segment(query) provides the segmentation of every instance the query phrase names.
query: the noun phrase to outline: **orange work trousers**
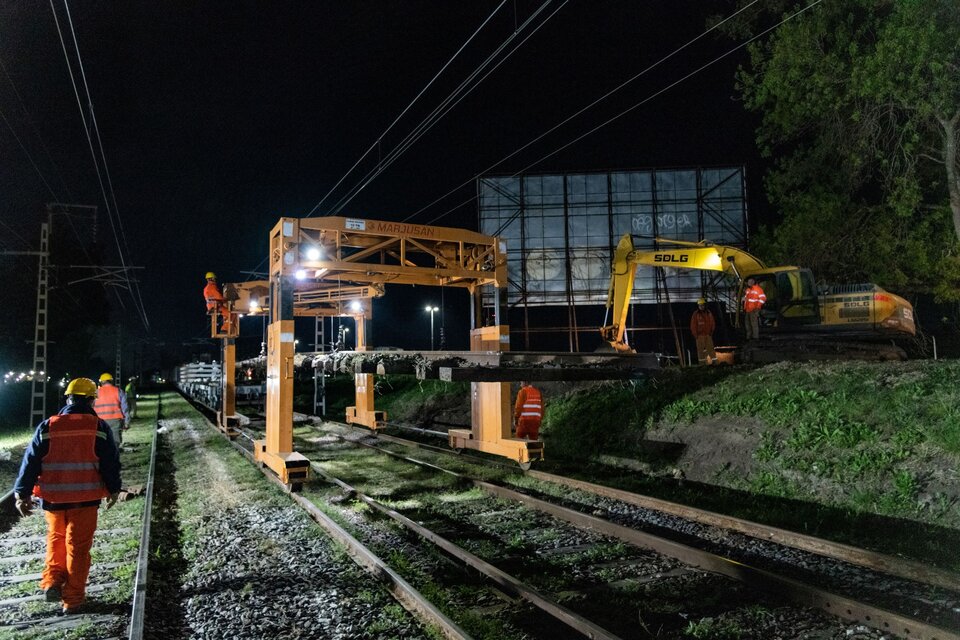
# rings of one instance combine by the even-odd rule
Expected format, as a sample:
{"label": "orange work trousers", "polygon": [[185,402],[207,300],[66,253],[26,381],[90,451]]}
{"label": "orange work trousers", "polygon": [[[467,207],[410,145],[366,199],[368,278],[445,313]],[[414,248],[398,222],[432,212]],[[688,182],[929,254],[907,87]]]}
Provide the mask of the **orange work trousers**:
{"label": "orange work trousers", "polygon": [[56,511],[44,511],[48,527],[45,566],[40,584],[42,590],[57,586],[61,588],[63,604],[67,607],[77,607],[85,601],[85,590],[91,562],[90,552],[97,523],[98,506],[90,506]]}
{"label": "orange work trousers", "polygon": [[516,434],[517,438],[525,438],[537,441],[541,420],[537,418],[522,417],[518,419]]}

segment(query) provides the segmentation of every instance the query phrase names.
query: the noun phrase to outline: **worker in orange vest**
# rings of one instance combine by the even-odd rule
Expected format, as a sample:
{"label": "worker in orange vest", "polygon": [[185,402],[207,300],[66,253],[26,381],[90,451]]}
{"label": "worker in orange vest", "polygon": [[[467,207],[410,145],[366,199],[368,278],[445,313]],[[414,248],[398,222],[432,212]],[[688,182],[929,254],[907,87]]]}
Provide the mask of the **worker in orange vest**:
{"label": "worker in orange vest", "polygon": [[98,394],[96,383],[87,377],[71,380],[65,391],[67,404],[58,414],[40,423],[24,455],[14,487],[16,510],[25,517],[31,514],[33,506],[32,496],[37,496],[47,522],[47,544],[45,564],[40,583],[47,602],[62,601],[63,614],[76,613],[85,600],[86,585],[91,561],[90,555],[101,499],[107,498],[107,508],[114,506],[121,488],[119,453],[110,429],[94,412],[93,403]]}
{"label": "worker in orange vest", "polygon": [[714,317],[711,311],[707,308],[705,298],[699,298],[697,310],[692,314],[690,322],[690,330],[694,337],[697,345],[698,362],[702,364],[711,364],[716,362],[716,353],[714,348],[713,335],[716,326]]}
{"label": "worker in orange vest", "polygon": [[203,292],[207,308],[208,314],[215,314],[219,313],[222,319],[222,330],[227,333],[231,332],[232,326],[232,322],[231,315],[226,304],[226,299],[222,293],[216,281],[216,274],[213,272],[207,272],[205,276],[206,282]]}
{"label": "worker in orange vest", "polygon": [[115,385],[113,375],[105,372],[99,377],[100,387],[93,408],[99,418],[106,422],[110,429],[118,448],[122,441],[122,431],[128,429],[130,421],[128,404],[126,395],[120,387]]}
{"label": "worker in orange vest", "polygon": [[522,381],[520,390],[517,396],[514,411],[514,423],[517,438],[525,438],[537,441],[543,413],[542,406],[542,396],[540,391],[527,382]]}
{"label": "worker in orange vest", "polygon": [[743,306],[746,318],[745,317],[746,340],[753,340],[759,338],[759,314],[767,299],[766,295],[761,287],[757,285],[755,279],[751,277],[747,279],[746,283],[747,287],[745,292]]}

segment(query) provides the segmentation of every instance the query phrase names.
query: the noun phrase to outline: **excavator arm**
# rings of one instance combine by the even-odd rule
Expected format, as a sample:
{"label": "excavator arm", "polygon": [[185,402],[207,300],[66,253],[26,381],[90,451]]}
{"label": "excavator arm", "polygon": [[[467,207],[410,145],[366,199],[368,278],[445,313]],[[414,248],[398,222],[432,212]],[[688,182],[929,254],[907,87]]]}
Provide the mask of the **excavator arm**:
{"label": "excavator arm", "polygon": [[611,275],[607,301],[605,326],[601,327],[601,336],[618,352],[633,352],[625,339],[625,329],[630,300],[633,291],[636,266],[641,265],[722,272],[739,279],[764,270],[765,266],[759,259],[742,250],[732,247],[705,242],[691,242],[658,238],[656,243],[678,247],[661,250],[640,251],[635,249],[631,234],[625,234],[615,248],[611,268]]}

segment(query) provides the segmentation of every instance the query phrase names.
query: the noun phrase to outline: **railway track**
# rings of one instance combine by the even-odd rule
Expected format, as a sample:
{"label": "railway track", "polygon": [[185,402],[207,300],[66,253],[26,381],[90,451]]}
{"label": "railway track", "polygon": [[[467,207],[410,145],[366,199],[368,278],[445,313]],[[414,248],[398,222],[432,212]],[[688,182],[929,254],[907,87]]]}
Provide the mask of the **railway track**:
{"label": "railway track", "polygon": [[[960,622],[956,576],[921,565],[773,528],[537,471],[514,476],[519,479],[511,488],[499,475],[493,483],[489,473],[439,448],[340,425],[337,433],[299,441],[297,447],[314,461],[315,471],[346,494],[451,557],[486,576],[488,582],[515,600],[506,608],[515,609],[518,600],[587,637],[636,637],[637,617],[625,628],[622,612],[669,583],[695,584],[685,604],[697,615],[692,598],[731,603],[733,614],[715,606],[699,613],[702,619],[734,620],[749,607],[775,607],[783,599],[820,609],[843,620],[863,623],[883,634],[938,640],[957,639]],[[357,460],[342,447],[363,447],[371,454],[388,457],[449,479],[451,495],[475,493],[471,498],[450,498],[450,504],[475,503],[480,510],[448,514],[433,501],[429,510],[421,505],[423,491],[401,484],[385,489],[384,477],[410,474],[399,467],[377,478],[355,471],[371,467],[369,459]],[[786,547],[792,562],[804,565],[804,571],[789,568],[791,562],[763,563],[739,553],[729,539],[751,538],[758,547]],[[520,531],[534,531],[529,545],[492,546],[500,533],[489,521],[516,520]],[[637,613],[644,635],[670,634],[670,623],[643,609]],[[657,510],[662,518],[681,519],[686,523],[672,533],[660,521],[653,528],[630,512]],[[568,541],[545,551],[540,548],[543,535]],[[406,454],[412,446],[431,452],[417,460]],[[556,567],[570,568],[573,578],[565,585]],[[312,499],[334,499],[310,490],[305,494]],[[744,593],[765,594],[753,604]],[[597,600],[616,604],[598,611]],[[737,579],[737,584],[719,579],[717,573]],[[523,621],[512,620],[514,628],[525,629]],[[606,629],[593,620],[608,622]],[[333,437],[343,446],[333,447]],[[517,566],[517,576],[507,572]],[[832,571],[841,579],[829,579]]]}
{"label": "railway track", "polygon": [[[126,499],[119,502],[110,510],[101,510],[92,552],[92,563],[87,591],[87,602],[78,614],[61,615],[59,603],[47,603],[37,585],[44,562],[46,525],[39,508],[28,518],[18,518],[13,506],[14,498],[12,491],[3,497],[0,507],[4,515],[3,532],[0,536],[0,637],[30,638],[36,640],[82,638],[128,638],[138,640],[143,637],[149,553],[152,494],[157,445],[157,427],[160,415],[160,394],[141,398],[138,407],[142,418],[134,420],[130,430],[125,433],[121,454]],[[145,417],[152,405],[156,410],[152,417]]]}

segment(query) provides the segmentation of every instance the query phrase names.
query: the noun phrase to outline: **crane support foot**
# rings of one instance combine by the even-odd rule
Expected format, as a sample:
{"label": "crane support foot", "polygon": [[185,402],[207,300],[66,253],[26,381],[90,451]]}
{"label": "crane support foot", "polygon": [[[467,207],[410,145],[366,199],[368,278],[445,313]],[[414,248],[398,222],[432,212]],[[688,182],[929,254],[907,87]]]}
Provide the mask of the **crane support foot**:
{"label": "crane support foot", "polygon": [[264,465],[275,473],[281,482],[293,490],[308,480],[310,475],[310,461],[302,455],[296,452],[274,453],[266,451],[266,440],[256,440],[254,444],[254,456],[256,461]]}
{"label": "crane support foot", "polygon": [[452,429],[448,431],[449,446],[454,449],[471,449],[516,460],[520,465],[543,459],[543,442],[538,440],[529,440],[521,438],[502,438],[496,441],[488,441],[475,439],[471,430],[463,429]]}
{"label": "crane support foot", "polygon": [[233,440],[240,435],[237,428],[239,425],[239,417],[235,415],[228,416],[224,416],[222,411],[217,411],[217,426],[219,430],[231,440]]}

